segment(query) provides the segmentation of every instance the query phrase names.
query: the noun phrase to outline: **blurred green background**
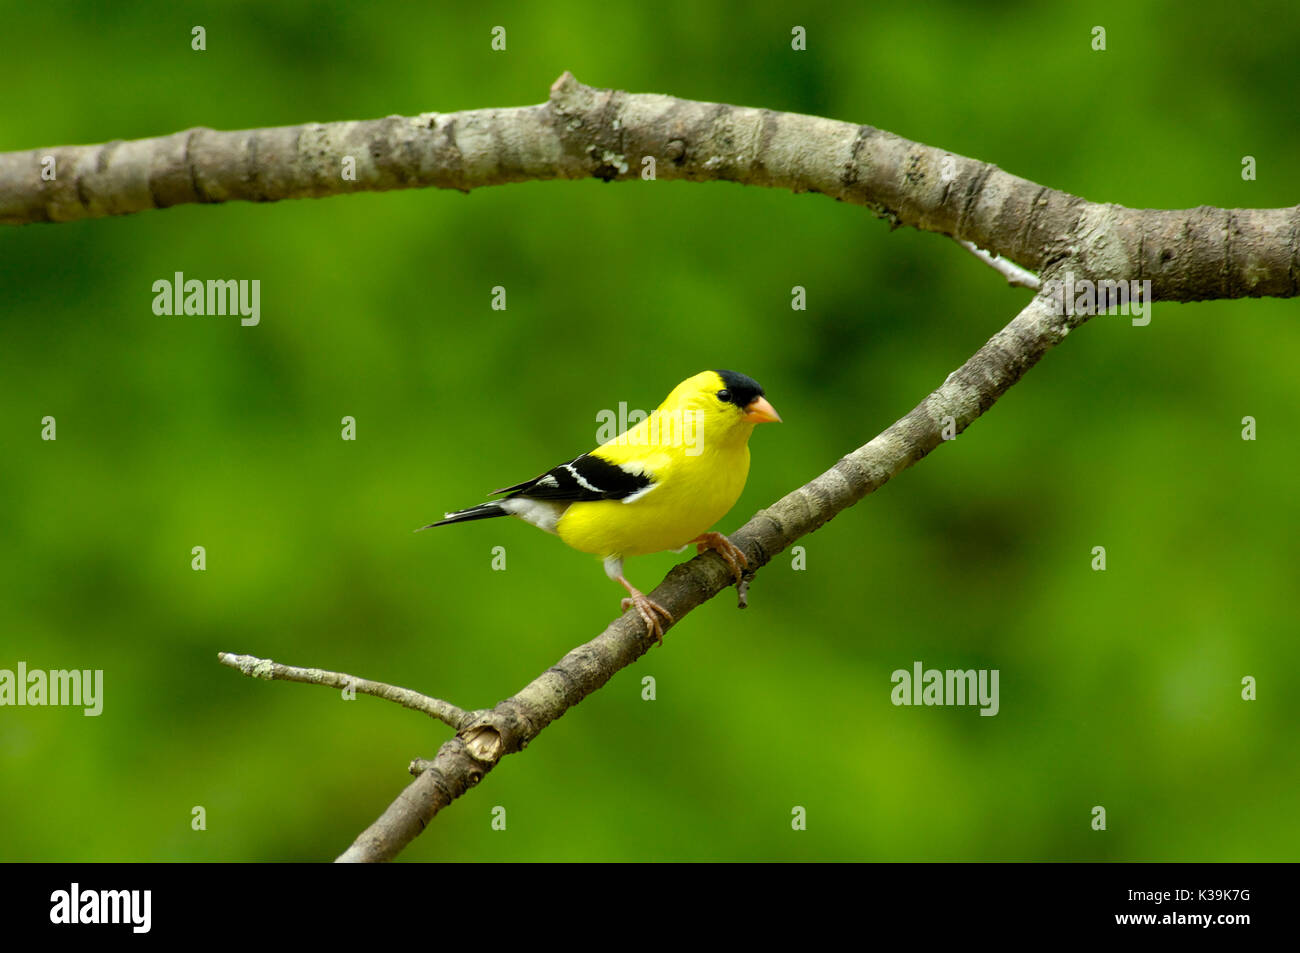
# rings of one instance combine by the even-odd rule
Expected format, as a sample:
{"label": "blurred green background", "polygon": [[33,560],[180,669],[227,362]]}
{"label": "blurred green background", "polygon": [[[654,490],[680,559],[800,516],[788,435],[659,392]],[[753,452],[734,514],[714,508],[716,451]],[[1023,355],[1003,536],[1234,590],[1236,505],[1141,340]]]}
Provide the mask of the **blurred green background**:
{"label": "blurred green background", "polygon": [[[0,708],[0,860],[310,860],[334,858],[406,785],[408,760],[433,754],[450,730],[391,704],[314,687],[253,681],[217,664],[219,649],[346,671],[482,707],[508,696],[608,623],[622,594],[592,558],[505,519],[413,535],[411,529],[590,447],[602,408],[652,408],[677,381],[705,367],[733,367],[760,379],[787,422],[755,433],[750,482],[725,532],[906,413],[1027,300],[946,238],[888,227],[857,206],[728,184],[585,182],[515,184],[469,194],[411,191],[269,205],[191,206],[119,219],[0,230],[0,668],[103,668],[107,687],[100,718],[72,709]],[[435,820],[403,860],[1295,860],[1300,850],[1296,811],[1297,372],[1300,326],[1292,301],[1157,304],[1150,327],[1102,316],[1072,336],[964,435],[806,540],[806,571],[784,554],[758,577],[745,613],[724,593]],[[723,4],[360,5],[2,3],[8,63],[0,113],[0,151],[161,135],[197,125],[231,129],[536,103],[565,68],[588,84],[796,111],[876,125],[1095,200],[1154,207],[1276,207],[1295,203],[1297,10],[1288,5],[1097,2],[1071,13],[1054,4],[833,6],[790,9]],[[1000,669],[1002,712],[891,706],[889,673],[918,659],[928,667]],[[154,316],[151,283],[173,275],[262,280],[262,322]],[[629,578],[648,591],[681,556],[630,559]],[[808,51],[790,51],[792,25],[808,28]],[[489,310],[492,286],[508,288],[508,311]],[[792,286],[807,287],[808,311],[790,310]],[[207,28],[207,52],[190,50],[192,25]],[[1244,675],[1259,679],[1258,701],[1240,700]],[[57,442],[39,439],[43,416],[57,417]],[[207,571],[190,570],[192,546],[207,547]],[[1258,181],[1241,180],[1242,156],[1257,157]],[[1108,548],[1107,572],[1089,569],[1095,545]],[[1242,416],[1258,419],[1258,441],[1241,440]],[[507,53],[488,46],[496,24],[507,27]],[[342,416],[357,418],[358,440],[340,440]],[[1109,812],[1104,834],[1089,827],[1094,804]],[[506,547],[508,571],[491,571],[492,547]],[[1107,28],[1107,51],[1091,50],[1092,26]],[[207,831],[190,830],[193,806],[207,809]],[[807,808],[807,831],[791,830],[793,806]],[[657,679],[657,700],[641,700],[643,676]],[[490,829],[496,805],[507,808],[507,831]]]}

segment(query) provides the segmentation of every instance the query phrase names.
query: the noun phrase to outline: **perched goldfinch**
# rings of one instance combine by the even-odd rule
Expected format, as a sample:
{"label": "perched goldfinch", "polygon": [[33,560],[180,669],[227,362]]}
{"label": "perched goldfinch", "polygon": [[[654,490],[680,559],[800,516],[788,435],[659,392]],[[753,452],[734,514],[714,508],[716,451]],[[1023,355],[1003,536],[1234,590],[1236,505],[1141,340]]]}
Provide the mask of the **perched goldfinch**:
{"label": "perched goldfinch", "polygon": [[652,636],[662,641],[661,618],[672,624],[672,615],[635,588],[623,575],[623,557],[683,548],[697,542],[699,553],[712,548],[729,564],[739,581],[746,560],[742,551],[721,534],[708,530],[730,510],[744,489],[750,462],[748,441],[756,423],[781,421],[758,383],[741,373],[710,369],[681,382],[652,414],[614,439],[531,480],[492,492],[506,497],[449,514],[427,527],[510,515],[557,535],[572,548],[603,557],[606,574],[629,592],[621,607],[635,606]]}

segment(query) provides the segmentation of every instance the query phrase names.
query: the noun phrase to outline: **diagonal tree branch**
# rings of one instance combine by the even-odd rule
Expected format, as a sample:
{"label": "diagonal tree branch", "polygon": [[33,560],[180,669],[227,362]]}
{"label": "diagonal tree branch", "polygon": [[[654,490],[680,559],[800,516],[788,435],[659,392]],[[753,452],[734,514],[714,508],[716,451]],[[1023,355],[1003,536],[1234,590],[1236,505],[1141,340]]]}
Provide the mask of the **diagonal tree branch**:
{"label": "diagonal tree branch", "polygon": [[876,128],[805,115],[588,87],[566,72],[553,84],[548,101],[539,105],[227,132],[198,128],[158,138],[0,154],[0,224],[56,222],[125,214],[189,203],[264,202],[406,188],[433,187],[462,190],[529,180],[597,178],[621,182],[653,174],[659,180],[724,181],[822,194],[869,208],[894,224],[943,233],[1038,272],[1065,258],[1076,258],[1084,271],[1109,280],[1151,280],[1154,299],[1179,301],[1252,296],[1295,296],[1300,290],[1300,208],[1145,210],[1095,203],[1009,174],[993,165],[917,143]]}
{"label": "diagonal tree branch", "polygon": [[[843,457],[830,469],[758,513],[730,538],[745,551],[752,569],[758,569],[799,538],[815,530],[944,443],[944,431],[959,435],[1048,351],[1088,316],[1059,314],[1048,296],[1039,295],[915,408],[861,448]],[[523,749],[548,725],[650,649],[652,645],[635,610],[630,610],[589,642],[574,649],[534,681],[493,708],[469,714],[456,736],[442,745],[434,759],[413,761],[410,770],[418,775],[379,818],[337,859],[342,863],[392,860],[441,810],[474,786],[505,756]],[[677,620],[733,583],[731,572],[715,553],[706,553],[674,568],[650,595]]]}

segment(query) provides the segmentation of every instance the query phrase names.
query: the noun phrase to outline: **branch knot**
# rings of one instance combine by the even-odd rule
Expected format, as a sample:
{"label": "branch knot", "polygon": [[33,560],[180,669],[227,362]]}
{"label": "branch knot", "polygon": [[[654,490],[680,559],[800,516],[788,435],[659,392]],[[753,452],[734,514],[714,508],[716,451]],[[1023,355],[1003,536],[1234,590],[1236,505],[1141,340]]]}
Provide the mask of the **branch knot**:
{"label": "branch knot", "polygon": [[493,712],[485,712],[478,717],[458,734],[468,754],[476,761],[490,766],[495,765],[508,750],[507,731]]}

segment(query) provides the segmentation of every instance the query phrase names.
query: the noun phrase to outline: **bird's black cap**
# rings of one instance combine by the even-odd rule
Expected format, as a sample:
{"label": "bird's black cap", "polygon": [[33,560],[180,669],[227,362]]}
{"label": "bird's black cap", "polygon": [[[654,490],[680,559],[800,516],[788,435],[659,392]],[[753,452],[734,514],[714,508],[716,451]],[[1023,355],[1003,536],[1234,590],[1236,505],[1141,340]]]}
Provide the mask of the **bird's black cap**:
{"label": "bird's black cap", "polygon": [[714,369],[724,382],[729,395],[728,401],[742,408],[746,407],[756,398],[764,395],[764,390],[755,380],[743,374],[731,370]]}

